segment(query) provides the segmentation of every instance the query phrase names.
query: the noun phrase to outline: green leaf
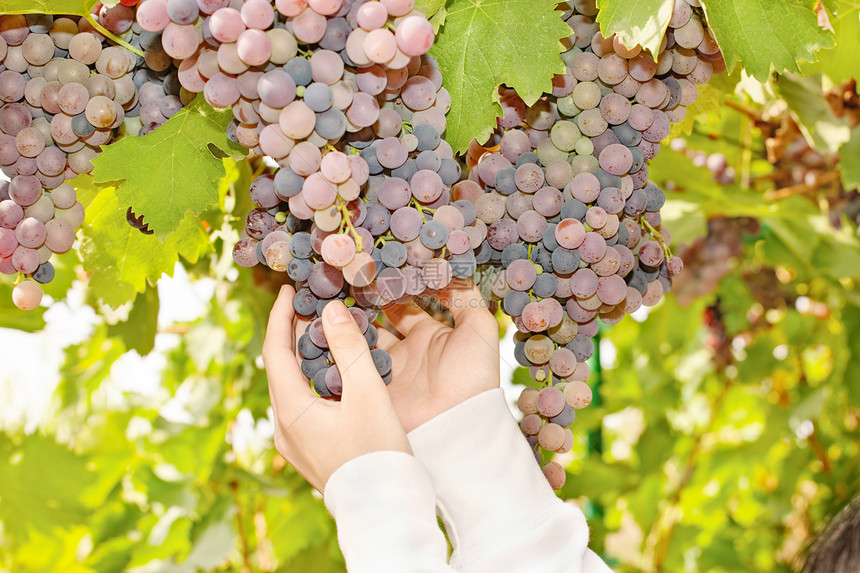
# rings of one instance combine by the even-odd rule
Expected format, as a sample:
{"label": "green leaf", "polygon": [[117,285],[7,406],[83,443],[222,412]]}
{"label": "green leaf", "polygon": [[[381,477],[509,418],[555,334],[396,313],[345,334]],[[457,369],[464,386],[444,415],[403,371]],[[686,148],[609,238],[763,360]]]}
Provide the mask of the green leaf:
{"label": "green leaf", "polygon": [[58,525],[62,526],[85,522],[89,511],[81,502],[79,496],[94,477],[86,468],[86,460],[50,439],[37,434],[25,437],[17,444],[4,434],[0,433],[0,516],[7,531],[15,535],[25,532],[31,527],[40,530],[49,530]]}
{"label": "green leaf", "polygon": [[837,14],[830,14],[829,18],[834,30],[834,48],[820,51],[818,55],[819,61],[812,63],[805,63],[801,67],[805,75],[819,72],[829,77],[832,82],[838,84],[853,78],[860,78],[860,58],[856,58],[860,50],[860,3],[855,0],[838,2]]}
{"label": "green leaf", "polygon": [[501,113],[501,108],[495,100],[498,86],[504,84],[515,89],[529,106],[539,99],[543,93],[551,91],[552,76],[565,70],[559,55],[564,48],[559,40],[570,35],[571,31],[555,10],[556,0],[453,0],[448,3],[445,23],[431,52],[437,59],[453,103],[447,118],[446,138],[456,153],[464,153],[472,139],[484,142],[496,126],[496,119]]}
{"label": "green leaf", "polygon": [[823,276],[829,276],[837,285],[842,279],[849,278],[860,281],[860,244],[853,230],[846,227],[842,231],[847,231],[837,235],[832,233],[822,232],[821,228],[815,229],[815,233],[821,235],[821,242],[820,247],[816,249],[810,261],[812,271]]}
{"label": "green leaf", "polygon": [[697,204],[679,199],[668,200],[661,211],[662,221],[671,231],[672,242],[676,245],[684,245],[692,243],[697,238],[707,235],[707,223],[705,215]]}
{"label": "green leaf", "polygon": [[834,153],[850,138],[850,129],[846,120],[836,118],[827,102],[822,96],[821,78],[819,76],[799,77],[791,74],[787,74],[780,77],[776,84],[779,92],[788,105],[792,114],[796,117],[800,128],[807,140],[814,147],[819,150]]}
{"label": "green leaf", "polygon": [[522,366],[518,366],[513,370],[511,383],[515,385],[521,385],[541,389],[544,385],[544,384],[533,379],[528,368]]}
{"label": "green leaf", "polygon": [[860,161],[857,160],[860,158],[860,125],[851,131],[850,139],[840,148],[839,153],[842,159],[840,166],[843,184],[848,190],[855,189],[860,189]]}
{"label": "green leaf", "polygon": [[216,158],[207,146],[213,145],[218,149],[238,159],[245,155],[243,148],[227,138],[225,129],[232,119],[230,110],[213,110],[202,97],[198,96],[191,104],[178,112],[160,128],[143,137],[128,137],[103,148],[102,154],[93,160],[93,178],[97,184],[115,184],[120,208],[131,207],[136,215],[141,216],[161,242],[178,227],[188,211],[198,216],[204,209],[218,201],[218,180],[226,174],[222,159]]}
{"label": "green leaf", "polygon": [[61,408],[77,409],[82,405],[89,406],[94,391],[108,378],[113,365],[125,352],[125,347],[120,341],[106,337],[106,329],[103,325],[96,328],[88,339],[79,344],[67,347],[64,352],[65,359],[60,371],[61,378],[56,391]]}
{"label": "green leaf", "polygon": [[176,231],[162,244],[153,235],[145,235],[130,226],[126,220],[125,209],[120,207],[113,188],[108,187],[101,190],[87,210],[80,247],[84,269],[92,273],[89,284],[95,298],[115,308],[134,299],[137,294],[145,291],[147,283],[152,284],[164,274],[172,276],[176,262],[182,257],[192,263],[211,248],[207,233],[194,215],[186,214]]}
{"label": "green leaf", "polygon": [[669,136],[666,139],[670,141],[676,137],[688,136],[693,132],[694,126],[697,120],[707,121],[708,117],[712,115],[718,118],[721,111],[721,107],[724,97],[724,93],[713,87],[709,82],[708,84],[697,86],[698,96],[695,102],[690,106],[688,106],[686,116],[682,121],[672,125]]}
{"label": "green leaf", "polygon": [[430,19],[446,6],[446,0],[416,0],[414,4],[414,9],[422,13],[426,17]]}
{"label": "green leaf", "polygon": [[597,18],[603,36],[608,37],[614,34],[619,36],[627,48],[632,48],[637,44],[650,51],[652,55],[657,55],[667,27],[672,14],[673,0],[597,0],[598,11]]}
{"label": "green leaf", "polygon": [[75,15],[85,16],[99,0],[0,0],[0,14],[52,14]]}
{"label": "green leaf", "polygon": [[819,26],[814,7],[818,0],[736,0],[732,1],[702,0],[702,5],[730,72],[738,62],[751,75],[761,81],[765,81],[773,68],[778,72],[788,71],[799,72],[798,61],[814,61],[816,52],[833,46],[833,35]]}
{"label": "green leaf", "polygon": [[127,348],[136,350],[141,356],[145,356],[154,348],[155,336],[157,329],[157,322],[159,307],[158,288],[149,288],[136,298],[126,321],[107,326],[107,335],[121,338]]}

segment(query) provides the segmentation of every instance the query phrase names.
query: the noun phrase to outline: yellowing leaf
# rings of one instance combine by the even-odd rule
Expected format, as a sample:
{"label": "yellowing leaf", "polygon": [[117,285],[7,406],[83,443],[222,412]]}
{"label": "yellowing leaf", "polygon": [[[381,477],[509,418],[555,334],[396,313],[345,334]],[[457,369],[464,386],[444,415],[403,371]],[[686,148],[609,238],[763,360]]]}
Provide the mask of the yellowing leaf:
{"label": "yellowing leaf", "polygon": [[818,0],[702,0],[708,23],[712,28],[730,72],[738,62],[751,75],[761,81],[765,81],[773,67],[777,72],[790,71],[799,72],[798,61],[814,61],[817,51],[833,46],[833,35],[820,27],[814,8]]}
{"label": "yellowing leaf", "polygon": [[136,215],[141,216],[158,239],[162,241],[175,230],[188,212],[196,215],[218,201],[218,181],[225,173],[223,163],[209,151],[209,144],[237,158],[244,156],[246,150],[228,139],[225,131],[232,118],[231,110],[214,110],[199,96],[190,105],[176,113],[168,122],[146,136],[126,138],[105,147],[101,155],[93,160],[93,178],[97,184],[112,184],[116,186],[119,205],[124,209],[131,206]]}
{"label": "yellowing leaf", "polygon": [[685,118],[679,123],[672,124],[669,136],[666,139],[670,141],[675,138],[690,135],[693,131],[694,126],[697,120],[706,120],[709,115],[719,117],[721,110],[721,106],[725,93],[715,88],[710,84],[697,86],[698,92],[697,100],[692,105],[688,106]]}
{"label": "yellowing leaf", "polygon": [[147,282],[152,285],[164,274],[172,276],[175,265],[180,256],[192,264],[211,248],[208,235],[196,217],[190,213],[185,215],[175,232],[171,233],[164,243],[159,242],[154,235],[145,235],[130,226],[126,219],[126,209],[120,206],[113,188],[102,188],[87,209],[80,245],[80,252],[84,269],[92,273],[89,284],[95,297],[114,308],[132,300],[146,289]]}
{"label": "yellowing leaf", "polygon": [[619,36],[627,47],[631,48],[638,44],[653,54],[657,54],[664,36],[667,26],[672,14],[673,0],[598,0],[597,4],[599,9],[596,20],[600,24],[602,36],[608,37],[614,34]]}
{"label": "yellowing leaf", "polygon": [[473,138],[483,142],[494,129],[501,109],[494,97],[500,83],[514,88],[527,104],[533,104],[545,92],[550,92],[553,75],[565,71],[559,55],[563,48],[559,40],[570,35],[571,30],[561,19],[554,0],[452,0],[446,6],[445,23],[431,52],[438,60],[445,86],[451,95],[452,105],[447,118],[446,138],[456,153],[465,151]]}
{"label": "yellowing leaf", "polygon": [[0,14],[46,14],[85,15],[89,13],[92,8],[97,2],[96,0],[0,0]]}

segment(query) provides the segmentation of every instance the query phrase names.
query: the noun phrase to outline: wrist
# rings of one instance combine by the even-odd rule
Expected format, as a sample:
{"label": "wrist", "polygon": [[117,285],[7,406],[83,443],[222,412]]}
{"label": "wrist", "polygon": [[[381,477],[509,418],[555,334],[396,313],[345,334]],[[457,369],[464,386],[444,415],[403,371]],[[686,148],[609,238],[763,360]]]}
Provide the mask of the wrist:
{"label": "wrist", "polygon": [[[333,473],[324,490],[324,504],[337,522],[338,540],[349,571],[426,571],[432,569],[429,564],[444,561],[446,549],[444,537],[437,524],[435,512],[436,497],[431,479],[422,464],[411,455],[402,452],[378,451],[351,459]],[[405,555],[409,558],[408,565],[404,562]]]}
{"label": "wrist", "polygon": [[550,488],[510,412],[502,390],[497,388],[479,394],[443,413],[407,434],[415,456],[424,464],[435,486],[439,509],[453,543],[465,551],[475,546],[497,542],[480,532],[494,532],[502,521],[511,531],[525,531],[534,519],[562,503]]}

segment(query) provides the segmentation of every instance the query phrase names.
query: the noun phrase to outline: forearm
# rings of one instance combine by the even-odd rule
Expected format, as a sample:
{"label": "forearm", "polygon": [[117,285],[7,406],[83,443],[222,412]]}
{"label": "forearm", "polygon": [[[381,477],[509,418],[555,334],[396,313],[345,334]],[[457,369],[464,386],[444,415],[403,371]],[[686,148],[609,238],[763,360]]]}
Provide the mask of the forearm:
{"label": "forearm", "polygon": [[449,410],[408,434],[414,454],[426,467],[436,488],[439,510],[454,548],[450,565],[459,571],[474,572],[494,570],[507,572],[556,571],[572,572],[610,570],[594,554],[587,551],[588,529],[582,512],[576,507],[557,498],[547,483],[505,402],[503,392],[497,389],[483,393]]}
{"label": "forearm", "polygon": [[447,545],[437,522],[435,513],[436,497],[432,482],[423,465],[412,456],[404,453],[385,451],[364,455],[347,462],[332,475],[325,487],[325,504],[336,520],[339,544],[350,573],[397,571],[399,573],[442,573],[455,571],[446,564]]}

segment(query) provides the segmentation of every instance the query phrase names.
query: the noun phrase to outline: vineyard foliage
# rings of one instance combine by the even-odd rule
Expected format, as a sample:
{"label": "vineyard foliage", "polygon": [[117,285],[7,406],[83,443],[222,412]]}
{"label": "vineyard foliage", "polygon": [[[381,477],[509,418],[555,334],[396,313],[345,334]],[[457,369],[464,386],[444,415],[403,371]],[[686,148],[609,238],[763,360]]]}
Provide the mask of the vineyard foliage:
{"label": "vineyard foliage", "polygon": [[[593,364],[596,400],[576,418],[574,450],[557,458],[569,472],[561,496],[582,506],[589,520],[593,548],[619,571],[794,571],[811,537],[860,490],[860,387],[855,380],[860,364],[860,238],[857,231],[860,183],[860,101],[853,78],[859,77],[860,3],[856,0],[700,0],[730,70],[710,81],[651,165],[651,178],[668,191],[662,219],[686,268],[662,304],[603,330]],[[49,572],[344,571],[332,521],[315,491],[271,448],[269,395],[259,356],[268,312],[281,277],[235,266],[230,255],[251,205],[246,189],[266,165],[248,158],[223,134],[230,113],[213,111],[200,98],[151,134],[107,145],[91,174],[73,182],[87,215],[74,250],[58,258],[56,278],[44,291],[59,302],[72,290],[97,312],[96,327],[84,341],[65,347],[59,384],[38,427],[0,407],[0,571]],[[456,152],[491,133],[500,108],[494,97],[499,83],[514,87],[528,104],[538,99],[562,68],[560,39],[570,33],[547,0],[425,0],[416,3],[439,31],[433,52],[452,98],[446,137]],[[620,35],[626,45],[658,48],[672,11],[672,0],[598,0],[600,29]],[[159,324],[159,277],[172,276],[179,262],[191,278],[212,280],[213,293],[204,314],[188,323]],[[163,356],[159,387],[150,393],[127,387],[111,368],[128,353]],[[0,327],[35,333],[44,328],[46,306],[26,313],[11,305],[12,276],[0,280]],[[0,1],[0,13],[88,13],[94,2],[35,2]],[[128,225],[125,211],[132,205],[155,233],[146,236]],[[22,393],[29,380],[14,379],[0,386],[9,396]],[[15,347],[3,349],[3,361],[15,360]],[[530,378],[521,367],[514,372],[514,383]]]}

